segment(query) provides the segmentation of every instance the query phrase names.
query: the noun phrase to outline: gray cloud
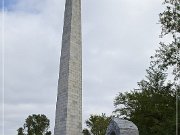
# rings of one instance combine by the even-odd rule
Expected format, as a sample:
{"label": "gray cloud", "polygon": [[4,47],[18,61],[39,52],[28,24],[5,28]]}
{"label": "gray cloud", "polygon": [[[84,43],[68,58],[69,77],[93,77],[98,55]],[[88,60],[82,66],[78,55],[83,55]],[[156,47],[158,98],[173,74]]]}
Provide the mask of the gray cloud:
{"label": "gray cloud", "polygon": [[[87,119],[90,114],[101,113],[111,114],[113,110],[113,99],[117,93],[133,89],[137,87],[137,82],[144,78],[146,68],[148,68],[150,59],[149,58],[153,53],[159,41],[158,36],[160,32],[160,26],[156,24],[158,20],[158,14],[161,10],[161,1],[153,0],[104,0],[87,0],[82,2],[82,19],[83,41],[83,120]],[[22,126],[24,120],[29,114],[36,113],[42,113],[47,115],[51,121],[51,130],[53,130],[56,98],[61,40],[62,29],[63,25],[64,0],[18,0],[17,5],[12,5],[12,10],[5,12],[5,100],[5,135],[11,135],[15,134],[18,127]]]}

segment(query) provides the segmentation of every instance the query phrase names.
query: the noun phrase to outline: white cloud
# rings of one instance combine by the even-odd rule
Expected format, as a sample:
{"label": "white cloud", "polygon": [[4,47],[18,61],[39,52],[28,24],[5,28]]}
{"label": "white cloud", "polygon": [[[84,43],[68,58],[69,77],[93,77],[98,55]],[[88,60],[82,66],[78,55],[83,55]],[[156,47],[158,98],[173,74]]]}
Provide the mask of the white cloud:
{"label": "white cloud", "polygon": [[[99,113],[105,113],[110,114],[113,110],[113,99],[118,92],[132,89],[136,87],[136,82],[141,80],[144,76],[145,70],[149,65],[149,58],[157,47],[158,42],[159,26],[156,24],[158,20],[158,14],[161,9],[161,1],[153,0],[136,0],[132,1],[128,0],[87,0],[82,2],[83,51],[83,118],[87,119],[90,114]],[[21,126],[28,115],[34,113],[44,113],[51,119],[51,128],[53,131],[58,74],[62,29],[63,25],[64,0],[19,0],[18,4],[13,6],[12,10],[5,13],[5,116],[5,135],[12,135],[16,133],[16,129]]]}

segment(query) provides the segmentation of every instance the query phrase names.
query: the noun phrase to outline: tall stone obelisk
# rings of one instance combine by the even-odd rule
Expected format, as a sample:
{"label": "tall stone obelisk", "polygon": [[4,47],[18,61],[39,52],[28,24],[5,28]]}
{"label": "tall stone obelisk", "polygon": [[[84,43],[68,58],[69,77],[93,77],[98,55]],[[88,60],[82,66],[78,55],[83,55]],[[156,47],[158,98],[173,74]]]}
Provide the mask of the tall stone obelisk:
{"label": "tall stone obelisk", "polygon": [[81,0],[66,0],[65,10],[64,17],[64,24],[62,40],[62,45],[60,63],[60,69],[58,85],[58,91],[56,107],[56,113],[55,124],[54,135],[82,135],[82,51],[81,30]]}

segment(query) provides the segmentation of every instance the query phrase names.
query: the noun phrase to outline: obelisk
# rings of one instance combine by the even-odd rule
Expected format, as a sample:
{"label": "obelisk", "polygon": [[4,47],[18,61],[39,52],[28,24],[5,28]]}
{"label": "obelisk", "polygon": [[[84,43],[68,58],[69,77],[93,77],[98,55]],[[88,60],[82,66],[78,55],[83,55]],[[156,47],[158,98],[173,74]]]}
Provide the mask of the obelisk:
{"label": "obelisk", "polygon": [[64,23],[62,41],[61,55],[60,62],[60,70],[58,84],[58,91],[56,107],[56,113],[55,124],[54,135],[82,135],[82,50],[81,29],[81,0],[66,0],[65,10],[64,17]]}

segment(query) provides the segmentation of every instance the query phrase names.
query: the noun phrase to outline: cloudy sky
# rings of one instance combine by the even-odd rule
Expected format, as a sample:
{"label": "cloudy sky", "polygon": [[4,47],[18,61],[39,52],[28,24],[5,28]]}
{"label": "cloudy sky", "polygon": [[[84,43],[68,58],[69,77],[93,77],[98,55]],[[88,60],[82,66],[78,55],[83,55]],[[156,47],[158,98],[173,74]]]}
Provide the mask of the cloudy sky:
{"label": "cloudy sky", "polygon": [[[145,77],[145,69],[149,68],[150,56],[154,54],[155,50],[158,46],[160,30],[160,26],[157,24],[158,20],[158,15],[162,10],[162,0],[82,0],[82,23],[83,45],[83,124],[90,114],[98,114],[105,113],[109,116],[114,109],[113,104],[113,100],[119,92],[127,91],[137,87],[137,82]],[[14,135],[19,127],[23,125],[25,118],[31,114],[46,114],[51,121],[51,130],[53,131],[55,115],[55,109],[57,89],[59,63],[61,44],[61,39],[63,24],[63,16],[65,0],[5,0],[4,24],[2,27],[2,10],[0,13],[0,20],[1,37],[4,32],[5,49],[4,62],[0,61],[4,66],[5,70],[4,85],[4,115],[4,135]],[[2,120],[2,108],[0,110],[0,122]],[[2,38],[0,38],[1,50],[2,57]],[[3,127],[2,121],[0,125],[0,131]],[[2,76],[0,85],[2,86]],[[1,108],[3,102],[1,99]],[[1,1],[1,10],[2,8],[2,0]],[[1,71],[0,75],[3,76]],[[4,30],[2,34],[3,27]],[[2,90],[0,93],[2,95]]]}

